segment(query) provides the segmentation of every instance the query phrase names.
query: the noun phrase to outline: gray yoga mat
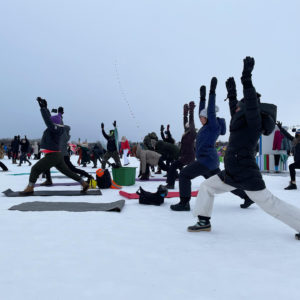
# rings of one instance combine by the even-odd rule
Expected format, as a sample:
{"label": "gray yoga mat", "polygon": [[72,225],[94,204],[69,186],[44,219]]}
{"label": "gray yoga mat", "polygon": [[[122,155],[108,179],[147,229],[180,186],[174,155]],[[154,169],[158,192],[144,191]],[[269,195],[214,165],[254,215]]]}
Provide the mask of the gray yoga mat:
{"label": "gray yoga mat", "polygon": [[18,205],[13,206],[8,210],[16,210],[25,212],[26,211],[34,211],[38,212],[43,211],[62,211],[77,212],[100,211],[104,211],[121,212],[125,204],[125,200],[119,200],[119,201],[108,203],[99,203],[77,202],[41,202],[39,201],[22,203]]}
{"label": "gray yoga mat", "polygon": [[19,194],[19,191],[16,192],[11,190],[12,189],[7,189],[9,190],[4,191],[5,196],[10,197],[23,197],[42,196],[89,196],[102,195],[101,191],[97,189],[93,190],[88,190],[87,192],[83,193],[82,194],[80,190],[72,190],[74,191],[69,190],[65,191],[53,190],[48,190],[34,191],[33,195],[25,196]]}

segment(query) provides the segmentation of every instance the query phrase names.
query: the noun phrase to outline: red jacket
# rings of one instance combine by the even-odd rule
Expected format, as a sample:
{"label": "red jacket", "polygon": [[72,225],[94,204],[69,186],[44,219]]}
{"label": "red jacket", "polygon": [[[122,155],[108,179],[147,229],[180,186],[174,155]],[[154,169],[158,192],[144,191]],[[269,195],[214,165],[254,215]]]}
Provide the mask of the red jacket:
{"label": "red jacket", "polygon": [[121,147],[120,151],[122,151],[126,149],[128,149],[130,152],[130,148],[128,140],[124,141],[126,142],[121,142]]}
{"label": "red jacket", "polygon": [[273,146],[272,150],[281,150],[281,147],[282,141],[284,137],[284,135],[279,131],[281,130],[276,130],[274,135]]}

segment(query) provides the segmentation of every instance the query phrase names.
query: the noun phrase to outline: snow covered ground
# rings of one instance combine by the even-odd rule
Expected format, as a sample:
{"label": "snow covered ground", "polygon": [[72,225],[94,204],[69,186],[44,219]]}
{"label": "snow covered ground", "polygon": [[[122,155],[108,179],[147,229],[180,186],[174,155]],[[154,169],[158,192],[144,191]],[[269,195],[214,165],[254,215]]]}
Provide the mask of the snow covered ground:
{"label": "snow covered ground", "polygon": [[[190,233],[185,229],[196,221],[190,212],[173,212],[168,207],[179,199],[166,199],[165,204],[160,207],[144,206],[138,204],[137,200],[127,200],[122,213],[106,212],[89,212],[81,213],[59,212],[20,212],[7,210],[13,205],[28,201],[45,201],[43,197],[15,198],[7,198],[2,195],[0,203],[0,299],[8,300],[13,299],[132,299],[206,299],[299,299],[298,291],[300,280],[299,270],[300,264],[300,242],[294,239],[294,231],[285,225],[267,215],[255,205],[245,210],[240,209],[239,205],[242,201],[231,193],[216,196],[211,232]],[[290,177],[264,175],[267,186],[274,194],[300,208],[300,191],[284,191]],[[10,188],[14,190],[21,190],[26,186],[29,176],[10,176],[11,173],[30,172],[30,167],[12,165],[8,160],[4,160],[11,172],[6,173],[0,172],[0,192]],[[121,199],[116,190],[103,190],[103,196],[61,197],[49,197],[46,201],[72,201],[109,202]],[[146,190],[155,191],[159,183],[155,182],[140,183]],[[193,191],[197,188],[204,178],[198,178],[193,181]],[[135,192],[140,184],[134,186],[124,187],[124,191]],[[80,189],[79,185],[74,187],[55,187],[55,189]],[[130,158],[131,166],[138,166],[137,160]],[[54,182],[66,182],[70,179],[54,179]],[[95,171],[89,166],[86,170]]]}

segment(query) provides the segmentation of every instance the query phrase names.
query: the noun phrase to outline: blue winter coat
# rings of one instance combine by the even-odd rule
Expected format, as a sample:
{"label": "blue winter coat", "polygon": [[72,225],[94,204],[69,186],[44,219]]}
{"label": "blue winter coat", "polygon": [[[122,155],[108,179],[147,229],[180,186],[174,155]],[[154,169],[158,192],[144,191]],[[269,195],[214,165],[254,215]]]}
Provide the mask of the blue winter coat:
{"label": "blue winter coat", "polygon": [[[216,117],[215,104],[216,94],[210,94],[208,103],[207,112],[207,122],[198,132],[196,138],[196,157],[199,162],[205,166],[210,170],[216,170],[219,166],[219,160],[215,145],[218,138],[220,134],[223,135],[226,133],[226,124],[225,119]],[[200,103],[199,112],[205,108],[205,100],[201,100]]]}

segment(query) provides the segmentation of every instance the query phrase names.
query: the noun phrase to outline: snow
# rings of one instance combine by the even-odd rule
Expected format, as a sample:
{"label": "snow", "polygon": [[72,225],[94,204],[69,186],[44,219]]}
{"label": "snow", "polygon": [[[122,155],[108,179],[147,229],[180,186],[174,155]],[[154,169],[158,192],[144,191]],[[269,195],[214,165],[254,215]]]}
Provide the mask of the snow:
{"label": "snow", "polygon": [[[178,198],[165,200],[165,204],[159,207],[138,205],[137,200],[127,200],[122,213],[100,212],[72,213],[68,212],[20,212],[7,210],[13,205],[28,201],[45,201],[43,197],[27,198],[6,198],[3,194],[0,203],[0,287],[1,299],[52,299],[206,299],[300,299],[297,292],[300,282],[299,269],[300,263],[299,252],[300,242],[294,239],[294,230],[267,215],[254,204],[247,210],[240,209],[239,204],[243,202],[234,195],[227,193],[216,197],[212,220],[212,232],[188,233],[186,227],[196,222],[190,212],[174,212],[169,209],[170,204],[178,202]],[[284,187],[288,185],[289,177],[283,174],[279,176],[264,175],[267,187],[277,196],[300,208],[299,191],[285,191]],[[0,187],[2,192],[6,189],[21,190],[26,186],[29,176],[10,176],[11,173],[30,172],[30,167],[12,165],[10,161],[4,160],[11,172],[0,172]],[[70,201],[109,202],[121,199],[116,190],[103,190],[103,196],[61,197],[49,197],[46,201]],[[124,191],[135,192],[140,184],[147,190],[155,191],[159,182],[142,182],[130,187],[124,187]],[[193,179],[193,190],[197,189],[204,178]],[[56,187],[53,189],[77,189],[81,187]],[[134,158],[130,158],[131,166],[139,166]],[[54,182],[65,182],[71,179],[54,179]],[[95,171],[89,165],[86,170],[90,172]]]}

